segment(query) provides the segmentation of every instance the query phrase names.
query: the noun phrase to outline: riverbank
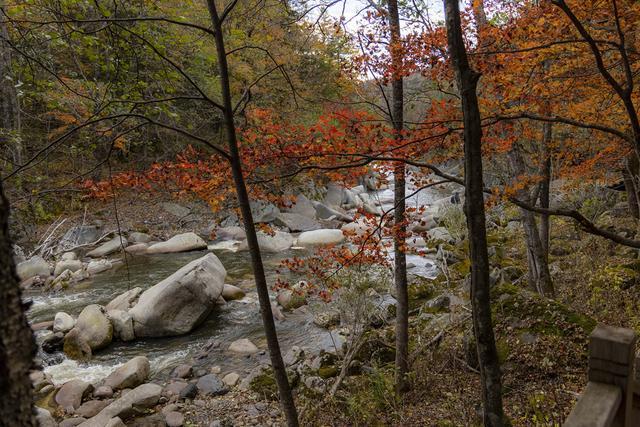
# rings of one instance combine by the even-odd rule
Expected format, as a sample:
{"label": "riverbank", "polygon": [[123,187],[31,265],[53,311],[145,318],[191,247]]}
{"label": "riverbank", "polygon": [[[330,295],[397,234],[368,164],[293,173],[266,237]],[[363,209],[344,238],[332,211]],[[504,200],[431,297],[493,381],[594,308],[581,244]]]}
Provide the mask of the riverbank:
{"label": "riverbank", "polygon": [[[325,303],[310,294],[302,301],[283,291],[272,292],[278,331],[305,425],[385,424],[390,425],[472,424],[477,420],[480,402],[477,367],[472,344],[464,222],[460,206],[438,192],[411,201],[431,220],[421,224],[423,237],[411,240],[420,254],[410,255],[411,343],[414,388],[400,401],[395,399],[392,387],[394,353],[393,296],[390,288],[379,283],[366,293],[366,299],[350,300]],[[274,399],[274,383],[267,370],[268,361],[247,254],[242,244],[242,231],[234,225],[216,226],[211,235],[196,232],[200,239],[215,237],[200,250],[159,254],[148,250],[158,241],[165,247],[172,237],[204,227],[209,220],[200,219],[196,228],[179,221],[170,227],[124,229],[167,219],[168,214],[157,201],[155,210],[148,206],[136,222],[119,222],[129,249],[136,246],[133,232],[150,235],[141,250],[86,281],[75,282],[54,291],[32,286],[24,292],[35,302],[29,314],[34,324],[53,318],[59,311],[69,312],[74,319],[88,304],[107,306],[120,293],[139,287],[146,290],[193,261],[213,252],[227,271],[224,283],[236,286],[244,295],[240,299],[217,303],[205,321],[181,337],[136,338],[132,341],[113,340],[106,348],[97,350],[90,360],[74,361],[60,356],[59,349],[41,357],[47,378],[38,397],[49,404],[63,385],[72,380],[84,381],[96,389],[113,370],[143,354],[150,367],[142,385],[155,382],[157,398],[147,402],[143,412],[122,414],[128,425],[164,424],[174,417],[184,425],[281,425],[282,419]],[[638,320],[636,287],[640,274],[637,264],[637,251],[617,247],[597,238],[583,235],[567,220],[552,220],[551,268],[558,292],[554,301],[545,299],[526,291],[526,254],[517,210],[495,205],[489,212],[489,238],[492,270],[495,328],[504,374],[506,408],[515,425],[562,422],[584,384],[586,338],[597,321],[633,327]],[[258,212],[275,223],[276,235],[262,237],[268,280],[273,285],[283,272],[279,261],[295,256],[304,258],[314,252],[317,244],[343,242],[329,237],[349,228],[360,230],[359,222],[314,216],[303,222],[278,224],[272,208],[264,204]],[[361,337],[361,351],[345,366],[342,344],[352,339],[353,326],[347,314],[360,305],[384,308],[384,312],[367,319],[366,334]],[[601,214],[599,221],[633,233],[634,222],[615,210]],[[57,421],[70,425],[78,415],[55,404],[50,408]],[[393,193],[388,189],[374,192],[379,209],[386,209]],[[246,340],[256,347],[246,354],[230,352],[232,342]],[[79,402],[97,408],[104,404],[105,399],[88,392]],[[341,197],[332,208],[341,215],[349,216],[348,197]],[[213,394],[197,387],[203,377],[221,389]],[[36,333],[41,344],[53,334],[45,328]],[[78,259],[98,247],[103,243],[82,247]],[[284,211],[294,213],[316,210],[312,201],[303,209]],[[193,213],[167,205],[185,218]],[[118,249],[105,258],[111,260],[121,256]],[[124,390],[106,400],[125,398]],[[313,227],[305,237],[298,227]],[[176,377],[178,366],[190,373]],[[113,226],[113,222],[100,224],[103,230]],[[335,381],[343,382],[333,395]],[[196,390],[181,398],[182,390]],[[284,215],[287,221],[300,218]],[[328,206],[326,197],[320,209]]]}

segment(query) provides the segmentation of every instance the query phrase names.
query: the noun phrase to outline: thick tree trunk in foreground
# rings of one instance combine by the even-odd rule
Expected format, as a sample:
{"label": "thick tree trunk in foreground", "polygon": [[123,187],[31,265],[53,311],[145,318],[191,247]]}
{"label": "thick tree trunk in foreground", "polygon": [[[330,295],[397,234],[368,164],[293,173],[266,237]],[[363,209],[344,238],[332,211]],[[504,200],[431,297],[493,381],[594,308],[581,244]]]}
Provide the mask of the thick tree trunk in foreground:
{"label": "thick tree trunk in foreground", "polygon": [[214,0],[207,0],[211,20],[215,34],[215,40],[218,58],[224,113],[225,128],[231,162],[232,173],[247,239],[260,307],[261,314],[272,366],[279,393],[281,407],[285,414],[288,426],[295,427],[299,425],[297,413],[281,352],[271,308],[267,284],[255,227],[252,216],[249,198],[243,173],[240,155],[237,141],[231,95],[229,74],[221,22]]}
{"label": "thick tree trunk in foreground", "polygon": [[[400,394],[410,388],[407,377],[408,369],[408,343],[409,339],[408,324],[408,299],[406,257],[405,250],[406,233],[405,216],[406,202],[405,165],[400,163],[394,167],[394,220],[396,225],[394,240],[394,280],[397,300],[396,321],[396,394]],[[396,137],[401,140],[404,126],[404,102],[402,68],[403,62],[402,58],[400,21],[397,0],[388,0],[388,8],[390,32],[390,52],[393,70],[392,93],[392,107],[391,116]]]}
{"label": "thick tree trunk in foreground", "polygon": [[481,142],[482,135],[481,122],[476,91],[480,75],[469,67],[465,46],[463,41],[458,0],[444,0],[449,53],[455,72],[459,92],[461,96],[464,127],[465,179],[465,211],[467,219],[471,265],[471,297],[473,316],[474,333],[476,338],[481,380],[484,409],[483,417],[485,426],[505,426],[502,399],[501,374],[492,325],[490,294],[489,269],[484,206]]}
{"label": "thick tree trunk in foreground", "polygon": [[32,388],[29,376],[35,350],[33,337],[24,312],[18,278],[15,269],[11,241],[8,228],[9,206],[0,181],[0,425],[26,427],[35,425],[32,407]]}

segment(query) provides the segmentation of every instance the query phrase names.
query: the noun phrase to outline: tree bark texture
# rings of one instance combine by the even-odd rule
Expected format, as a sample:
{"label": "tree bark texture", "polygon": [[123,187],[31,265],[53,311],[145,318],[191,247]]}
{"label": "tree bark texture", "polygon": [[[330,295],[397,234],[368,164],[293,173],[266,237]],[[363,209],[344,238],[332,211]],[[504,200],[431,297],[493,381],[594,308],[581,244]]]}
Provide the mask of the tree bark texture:
{"label": "tree bark texture", "polygon": [[[406,232],[405,218],[406,200],[405,167],[403,163],[397,163],[394,168],[394,218],[395,224],[394,249],[394,280],[397,301],[396,320],[396,354],[395,358],[396,376],[396,391],[398,395],[408,390],[409,386],[407,375],[409,369],[408,364],[408,345],[409,341],[408,320],[408,298],[406,256],[405,250]],[[392,106],[391,117],[394,131],[396,138],[401,139],[404,126],[404,99],[402,70],[403,62],[401,46],[401,33],[400,20],[397,0],[388,0],[387,4],[390,33],[390,44],[389,48],[393,70],[392,83]]]}
{"label": "tree bark texture", "polygon": [[474,333],[476,338],[484,407],[483,418],[485,426],[505,426],[502,398],[501,374],[492,323],[490,295],[489,267],[486,232],[486,223],[484,205],[484,193],[482,155],[481,150],[482,128],[477,96],[477,85],[480,74],[470,68],[464,43],[462,33],[458,0],[444,0],[448,47],[449,53],[455,73],[459,92],[461,96],[464,128],[465,180],[465,212],[467,219],[471,265],[471,296]]}
{"label": "tree bark texture", "polygon": [[32,333],[26,318],[18,279],[13,258],[13,253],[8,224],[10,209],[0,181],[0,425],[28,427],[35,425],[32,404],[32,387],[29,377],[29,371],[32,366],[35,353],[35,345]]}
{"label": "tree bark texture", "polygon": [[234,114],[231,96],[229,72],[221,19],[214,0],[207,0],[210,17],[215,33],[215,41],[217,53],[223,104],[225,129],[231,164],[233,178],[247,239],[260,307],[262,320],[269,351],[271,363],[279,393],[280,404],[286,418],[288,426],[295,427],[299,425],[297,411],[283,361],[273,317],[266,279],[255,227],[251,211],[250,202],[243,173],[235,126]]}

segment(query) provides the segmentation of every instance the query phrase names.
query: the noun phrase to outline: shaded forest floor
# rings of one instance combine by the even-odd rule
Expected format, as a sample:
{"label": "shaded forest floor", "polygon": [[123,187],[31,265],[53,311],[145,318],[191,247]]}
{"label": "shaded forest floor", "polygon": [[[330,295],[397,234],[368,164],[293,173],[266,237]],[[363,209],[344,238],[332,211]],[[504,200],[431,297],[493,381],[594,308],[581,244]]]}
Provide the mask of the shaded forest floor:
{"label": "shaded forest floor", "polygon": [[[526,290],[526,275],[512,280],[503,280],[492,289],[496,338],[499,355],[502,362],[505,412],[515,426],[550,426],[562,424],[586,384],[588,336],[598,322],[640,330],[640,263],[637,250],[621,247],[581,232],[569,221],[556,218],[552,221],[552,234],[550,266],[556,289],[555,299],[546,299]],[[466,304],[451,308],[448,321],[440,322],[444,314],[436,315],[436,322],[420,313],[411,317],[411,349],[416,356],[412,368],[412,390],[400,400],[393,398],[393,363],[380,363],[372,373],[348,378],[344,389],[332,399],[305,399],[305,425],[327,425],[468,426],[481,425],[481,403],[479,375],[475,366],[470,337],[471,322],[467,295],[464,286],[464,261],[457,272],[455,264],[449,271],[451,276],[448,282],[436,281],[437,291],[460,296]],[[516,276],[526,271],[524,237],[520,228],[510,226],[491,230],[488,238],[497,249],[491,259],[494,269],[517,271]],[[631,236],[635,234],[635,222],[628,218],[618,218],[605,214],[597,221],[603,225],[611,225]],[[393,344],[393,325],[377,332],[379,337],[386,337],[389,345]],[[419,307],[422,302],[413,300],[413,305]]]}

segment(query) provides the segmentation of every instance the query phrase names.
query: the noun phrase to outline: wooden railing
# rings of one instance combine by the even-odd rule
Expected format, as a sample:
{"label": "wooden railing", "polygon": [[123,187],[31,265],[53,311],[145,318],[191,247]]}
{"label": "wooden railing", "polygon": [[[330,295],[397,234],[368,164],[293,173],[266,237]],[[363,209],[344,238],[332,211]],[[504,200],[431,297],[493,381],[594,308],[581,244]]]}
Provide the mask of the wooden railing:
{"label": "wooden railing", "polygon": [[564,424],[565,427],[625,427],[640,426],[640,388],[635,376],[640,370],[635,369],[637,362],[635,351],[637,337],[634,331],[627,329],[600,325],[591,333],[589,345],[589,360],[588,383],[577,403]]}

